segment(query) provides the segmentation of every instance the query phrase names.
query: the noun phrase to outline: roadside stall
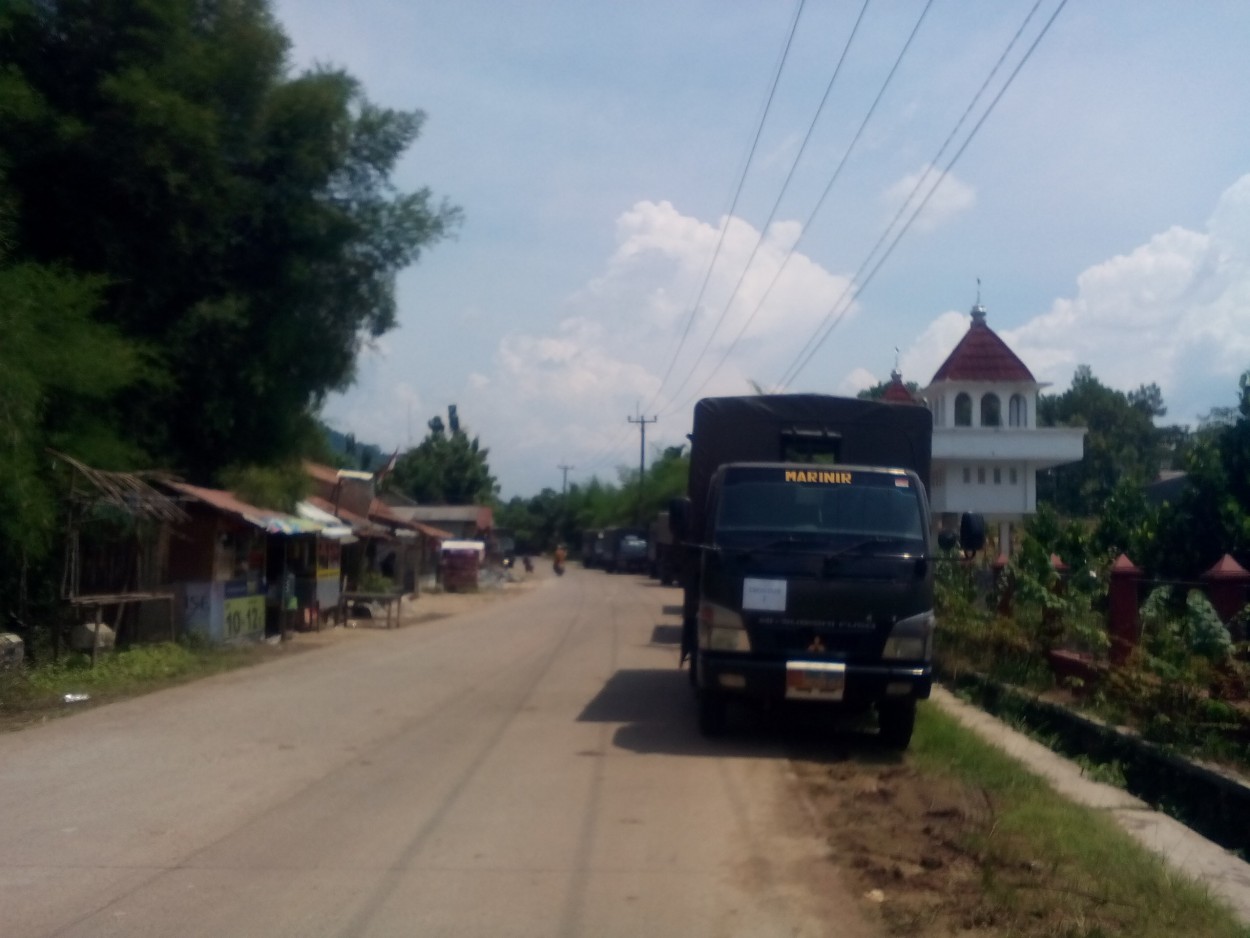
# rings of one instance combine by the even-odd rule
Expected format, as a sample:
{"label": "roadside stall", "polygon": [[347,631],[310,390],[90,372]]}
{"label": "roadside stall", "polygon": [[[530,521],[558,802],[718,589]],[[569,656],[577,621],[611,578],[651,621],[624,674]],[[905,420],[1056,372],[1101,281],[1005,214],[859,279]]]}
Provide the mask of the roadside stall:
{"label": "roadside stall", "polygon": [[485,541],[473,540],[447,540],[442,543],[441,550],[440,575],[442,586],[447,592],[455,592],[476,590],[479,584],[478,577],[485,558],[486,546]]}
{"label": "roadside stall", "polygon": [[323,617],[338,609],[340,597],[343,590],[342,551],[344,545],[357,543],[357,539],[350,525],[309,501],[300,501],[296,507],[297,515],[321,527],[316,536],[315,550],[314,575],[301,583],[298,590],[300,605],[307,610],[305,625],[320,630]]}
{"label": "roadside stall", "polygon": [[220,643],[263,638],[266,633],[276,634],[283,629],[283,612],[291,624],[300,617],[296,569],[315,570],[315,540],[319,525],[298,517],[250,505],[229,492],[170,481],[162,484],[179,494],[190,520],[175,530],[170,542],[170,576],[176,587],[182,629],[196,632],[211,642]]}

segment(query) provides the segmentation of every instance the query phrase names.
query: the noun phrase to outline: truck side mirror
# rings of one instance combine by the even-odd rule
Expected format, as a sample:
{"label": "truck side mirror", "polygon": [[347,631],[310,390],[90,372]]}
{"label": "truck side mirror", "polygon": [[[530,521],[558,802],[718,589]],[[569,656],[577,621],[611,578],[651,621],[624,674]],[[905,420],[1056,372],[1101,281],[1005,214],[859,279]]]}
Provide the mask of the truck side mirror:
{"label": "truck side mirror", "polygon": [[669,527],[675,541],[684,541],[688,528],[690,501],[687,497],[672,498],[669,505]]}
{"label": "truck side mirror", "polygon": [[959,543],[962,550],[972,553],[979,551],[984,547],[986,538],[984,517],[979,513],[966,512],[961,516],[959,538]]}

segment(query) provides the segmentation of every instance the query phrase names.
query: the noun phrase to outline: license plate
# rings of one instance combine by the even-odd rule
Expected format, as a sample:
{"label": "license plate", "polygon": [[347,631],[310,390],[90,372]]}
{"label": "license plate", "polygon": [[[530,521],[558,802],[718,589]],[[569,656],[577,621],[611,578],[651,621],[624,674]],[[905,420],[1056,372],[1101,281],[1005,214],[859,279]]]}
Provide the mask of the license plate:
{"label": "license plate", "polygon": [[844,695],[846,667],[844,663],[828,662],[789,661],[786,666],[786,698],[791,699],[822,700],[841,701]]}

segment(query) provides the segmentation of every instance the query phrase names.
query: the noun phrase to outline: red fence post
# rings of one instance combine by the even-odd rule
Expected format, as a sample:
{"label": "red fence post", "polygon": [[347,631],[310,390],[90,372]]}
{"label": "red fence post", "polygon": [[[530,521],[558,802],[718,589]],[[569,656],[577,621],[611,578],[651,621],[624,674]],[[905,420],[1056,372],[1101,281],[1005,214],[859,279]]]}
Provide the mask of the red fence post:
{"label": "red fence post", "polygon": [[[1064,625],[1060,618],[1058,611],[1052,608],[1045,608],[1042,612],[1042,632],[1048,648],[1056,648],[1061,643],[1064,631]],[[1050,565],[1058,576],[1051,588],[1051,592],[1057,596],[1062,596],[1066,590],[1066,578],[1069,568],[1058,554],[1050,554]]]}
{"label": "red fence post", "polygon": [[1246,604],[1247,586],[1250,582],[1250,574],[1231,555],[1226,554],[1201,577],[1206,583],[1206,593],[1221,620],[1227,625]]}
{"label": "red fence post", "polygon": [[1108,601],[1109,605],[1109,630],[1111,641],[1109,652],[1110,661],[1114,665],[1123,665],[1140,640],[1141,628],[1138,603],[1138,586],[1142,573],[1125,554],[1121,554],[1111,566]]}

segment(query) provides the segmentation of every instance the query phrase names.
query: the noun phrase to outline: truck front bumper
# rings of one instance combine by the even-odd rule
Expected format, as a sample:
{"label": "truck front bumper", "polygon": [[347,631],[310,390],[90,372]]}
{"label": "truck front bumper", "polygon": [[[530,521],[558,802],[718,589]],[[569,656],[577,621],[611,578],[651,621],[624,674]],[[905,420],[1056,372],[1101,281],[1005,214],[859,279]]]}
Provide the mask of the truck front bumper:
{"label": "truck front bumper", "polygon": [[[769,702],[800,699],[855,705],[890,699],[928,699],[932,686],[932,665],[927,662],[885,662],[869,664],[821,661],[761,659],[746,655],[699,652],[697,665],[699,689],[704,691]],[[806,666],[810,666],[814,675],[828,674],[832,679],[815,693],[795,689],[795,672],[803,673]]]}

